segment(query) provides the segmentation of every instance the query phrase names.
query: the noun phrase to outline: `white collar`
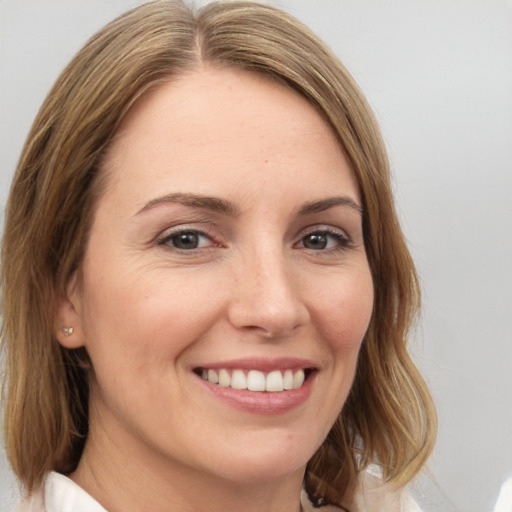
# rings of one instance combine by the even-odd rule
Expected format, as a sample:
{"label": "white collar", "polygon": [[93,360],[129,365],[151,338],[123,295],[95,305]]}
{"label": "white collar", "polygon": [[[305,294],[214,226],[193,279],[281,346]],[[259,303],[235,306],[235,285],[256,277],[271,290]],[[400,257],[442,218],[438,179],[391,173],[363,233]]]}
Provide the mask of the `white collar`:
{"label": "white collar", "polygon": [[[108,512],[102,506],[83,489],[66,476],[52,471],[47,476],[41,489],[34,493],[27,499],[22,502],[17,512]],[[399,492],[392,492],[382,483],[381,479],[371,474],[367,471],[360,475],[359,490],[355,501],[349,509],[354,512],[367,512],[377,510],[381,512],[421,512],[420,506],[406,493]],[[301,499],[304,512],[316,512],[303,490]],[[332,506],[321,507],[321,512],[340,512],[339,508]]]}
{"label": "white collar", "polygon": [[[16,512],[108,512],[98,502],[83,489],[69,478],[59,473],[52,471],[46,477],[43,487],[20,505]],[[312,512],[313,508],[306,494],[303,490],[301,497],[302,504],[304,512]],[[337,508],[326,507],[322,508],[322,512],[338,511]]]}
{"label": "white collar", "polygon": [[51,472],[46,479],[44,487],[44,500],[46,512],[108,512],[84,490],[69,478],[56,472]]}

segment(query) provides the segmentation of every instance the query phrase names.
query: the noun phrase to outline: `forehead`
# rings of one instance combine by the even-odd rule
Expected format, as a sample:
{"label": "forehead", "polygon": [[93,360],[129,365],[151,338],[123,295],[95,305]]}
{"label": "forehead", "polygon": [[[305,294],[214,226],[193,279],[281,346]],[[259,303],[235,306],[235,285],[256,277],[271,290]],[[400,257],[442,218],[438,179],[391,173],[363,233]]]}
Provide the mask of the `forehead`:
{"label": "forehead", "polygon": [[160,191],[154,190],[165,183],[175,191],[185,192],[193,185],[195,193],[213,193],[212,185],[224,185],[224,189],[244,183],[249,187],[257,187],[262,180],[270,179],[283,185],[288,181],[299,182],[310,188],[332,186],[337,183],[351,189],[358,196],[357,185],[340,146],[330,128],[306,99],[281,84],[251,72],[227,69],[201,68],[160,85],[137,103],[123,123],[107,155],[105,169],[114,183],[121,181],[138,181],[140,190],[150,195]]}

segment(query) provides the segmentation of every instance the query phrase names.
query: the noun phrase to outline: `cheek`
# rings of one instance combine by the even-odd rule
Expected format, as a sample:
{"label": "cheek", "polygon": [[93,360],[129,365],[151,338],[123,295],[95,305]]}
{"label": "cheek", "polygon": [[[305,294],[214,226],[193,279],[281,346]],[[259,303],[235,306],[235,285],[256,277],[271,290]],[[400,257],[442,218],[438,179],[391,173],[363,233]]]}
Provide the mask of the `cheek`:
{"label": "cheek", "polygon": [[[173,274],[172,282],[165,279],[166,272],[157,271],[145,273],[144,277],[136,276],[123,269],[99,277],[86,283],[84,326],[87,347],[93,360],[96,359],[100,365],[115,358],[139,368],[149,365],[155,365],[175,358],[192,343],[211,325],[217,320],[218,300],[212,301],[213,294],[204,290],[212,288],[212,282],[203,282],[198,274],[193,278],[189,274],[181,275]],[[131,275],[132,279],[124,278]],[[214,282],[213,289],[217,288]]]}
{"label": "cheek", "polygon": [[321,439],[325,438],[339,415],[348,396],[355,377],[359,352],[372,316],[373,306],[373,285],[369,271],[363,271],[336,277],[330,280],[330,284],[324,287],[325,293],[317,296],[316,302],[312,310],[314,314],[314,323],[319,334],[324,352],[325,360],[330,362],[326,366],[330,370],[320,377],[325,380],[322,395],[321,404],[318,408],[318,417],[325,417]]}
{"label": "cheek", "polygon": [[369,269],[364,269],[359,272],[348,275],[340,279],[333,279],[327,288],[327,292],[317,298],[314,310],[318,319],[317,323],[324,339],[328,340],[331,349],[343,355],[351,354],[356,357],[372,317],[374,296],[373,285]]}

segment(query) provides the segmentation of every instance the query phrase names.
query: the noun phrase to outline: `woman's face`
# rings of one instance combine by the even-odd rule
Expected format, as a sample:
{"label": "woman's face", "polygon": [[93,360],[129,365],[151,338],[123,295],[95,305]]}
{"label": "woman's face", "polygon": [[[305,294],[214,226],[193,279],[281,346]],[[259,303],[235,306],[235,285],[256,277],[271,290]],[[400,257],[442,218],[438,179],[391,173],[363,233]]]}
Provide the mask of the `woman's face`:
{"label": "woman's face", "polygon": [[340,411],[353,381],[358,353],[371,316],[374,291],[363,243],[361,199],[356,180],[330,129],[306,100],[282,86],[246,72],[205,68],[161,86],[139,102],[118,133],[104,164],[107,186],[98,202],[83,264],[75,283],[70,285],[69,302],[61,307],[59,319],[76,329],[64,342],[70,346],[85,346],[92,360],[89,454],[101,453],[115,465],[190,471],[236,481],[270,480],[303,471],[306,463],[324,439]]}

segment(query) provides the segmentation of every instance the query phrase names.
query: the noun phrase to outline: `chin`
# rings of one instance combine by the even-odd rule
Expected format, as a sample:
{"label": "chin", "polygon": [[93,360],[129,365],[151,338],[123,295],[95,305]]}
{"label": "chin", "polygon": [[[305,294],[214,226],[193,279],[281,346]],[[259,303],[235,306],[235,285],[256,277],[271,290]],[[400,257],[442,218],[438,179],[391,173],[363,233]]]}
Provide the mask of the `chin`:
{"label": "chin", "polygon": [[302,439],[293,446],[290,442],[291,434],[288,439],[284,438],[280,441],[275,440],[261,443],[251,443],[250,448],[246,447],[232,448],[231,453],[225,453],[220,464],[215,464],[215,471],[222,477],[240,484],[271,483],[304,473],[309,460],[318,448],[312,445],[308,451]]}
{"label": "chin", "polygon": [[278,464],[275,460],[271,463],[261,461],[255,462],[251,460],[246,460],[243,462],[235,463],[226,474],[222,475],[226,480],[230,480],[240,485],[271,484],[294,477],[300,474],[302,479],[306,469],[307,461],[279,461]]}

